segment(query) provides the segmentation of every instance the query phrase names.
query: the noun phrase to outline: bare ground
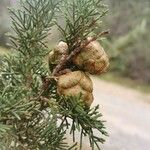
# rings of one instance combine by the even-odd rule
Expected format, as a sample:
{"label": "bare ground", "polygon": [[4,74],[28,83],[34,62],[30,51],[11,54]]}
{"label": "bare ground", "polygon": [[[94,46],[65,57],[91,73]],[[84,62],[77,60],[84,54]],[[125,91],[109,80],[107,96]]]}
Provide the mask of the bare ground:
{"label": "bare ground", "polygon": [[[101,111],[103,115],[103,119],[108,121],[106,123],[107,130],[110,136],[106,138],[106,141],[102,147],[102,150],[150,150],[150,94],[146,95],[138,92],[133,89],[130,89],[113,83],[105,82],[107,81],[102,81],[96,78],[92,78],[92,79],[94,83],[94,92],[95,98],[93,106],[94,105],[99,104],[101,107]],[[84,144],[83,150],[90,150],[87,139],[85,139]]]}

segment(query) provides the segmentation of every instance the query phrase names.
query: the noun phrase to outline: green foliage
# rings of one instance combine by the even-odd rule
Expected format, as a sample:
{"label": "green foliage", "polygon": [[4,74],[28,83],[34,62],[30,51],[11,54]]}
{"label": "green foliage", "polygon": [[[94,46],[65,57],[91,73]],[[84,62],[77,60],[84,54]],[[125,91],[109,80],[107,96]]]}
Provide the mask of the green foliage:
{"label": "green foliage", "polygon": [[[51,0],[44,1],[38,0],[34,1],[28,0],[24,3],[20,3],[22,4],[22,9],[18,10],[10,10],[12,21],[13,26],[12,27],[15,33],[14,36],[10,36],[13,48],[13,55],[7,56],[3,58],[2,63],[0,78],[0,104],[1,108],[0,115],[1,131],[0,135],[2,143],[0,144],[7,149],[44,149],[61,149],[67,145],[63,141],[65,133],[59,130],[56,125],[56,119],[54,119],[55,114],[46,118],[44,116],[43,110],[45,110],[41,103],[38,99],[34,98],[38,93],[42,85],[41,76],[47,74],[47,70],[43,62],[43,59],[46,55],[48,51],[44,42],[44,40],[48,33],[50,29],[53,16],[57,5]],[[44,134],[44,133],[46,133],[46,138]]]}
{"label": "green foliage", "polygon": [[[101,119],[101,113],[99,113],[98,106],[91,109],[85,107],[82,102],[81,97],[63,97],[58,95],[56,89],[57,85],[54,79],[49,72],[47,65],[44,61],[45,57],[49,51],[46,44],[46,39],[55,19],[55,15],[60,9],[59,3],[54,0],[26,0],[21,2],[21,8],[18,10],[10,10],[12,21],[12,28],[14,32],[10,37],[12,47],[11,54],[6,56],[2,56],[0,67],[0,149],[15,150],[25,149],[56,150],[65,150],[76,149],[76,139],[74,135],[77,132],[81,131],[80,149],[82,146],[82,136],[88,136],[92,149],[96,147],[100,150],[99,144],[105,141],[100,137],[103,135],[107,135],[103,122]],[[72,134],[74,143],[70,148],[66,141],[65,134],[70,126],[71,128],[70,134]],[[71,31],[71,20],[68,20],[67,29],[69,26],[69,33],[67,38],[70,45],[72,44],[69,38],[77,38]],[[88,9],[89,4],[94,4],[87,0],[87,4],[83,0],[82,7],[84,3],[88,12],[94,11],[94,7]],[[90,28],[86,28],[82,34],[83,35],[78,35],[79,38],[86,33],[91,34]],[[78,7],[77,2],[80,4],[78,0],[77,0],[70,6],[74,7]],[[84,25],[82,21],[83,17],[77,24],[81,27]],[[95,135],[94,130],[99,131],[99,135]],[[100,14],[96,13],[91,16],[97,16]],[[66,5],[69,9],[70,4]],[[84,19],[85,23],[89,20]]]}
{"label": "green foliage", "polygon": [[[107,136],[107,132],[105,130],[104,123],[105,122],[101,120],[101,116],[102,116],[99,112],[99,106],[97,106],[91,109],[85,107],[82,103],[83,102],[78,100],[80,100],[80,96],[78,97],[69,97],[67,98],[63,97],[58,101],[61,106],[60,108],[62,113],[62,117],[63,117],[61,124],[62,126],[64,125],[66,129],[68,129],[70,125],[70,123],[68,120],[68,119],[72,119],[72,122],[70,132],[73,136],[73,140],[74,142],[76,141],[75,132],[78,131],[80,132],[80,150],[82,147],[82,141],[84,136],[88,136],[90,144],[93,150],[94,150],[96,146],[99,150],[100,150],[99,143],[103,143],[106,141],[98,135],[94,135],[96,134],[93,132],[98,132],[102,134],[100,135],[104,135]],[[69,104],[68,102],[69,100]]]}
{"label": "green foliage", "polygon": [[64,28],[59,24],[56,21],[56,24],[62,35],[63,39],[68,45],[69,52],[73,51],[75,48],[80,46],[82,42],[83,41],[88,37],[94,34],[94,32],[101,24],[101,19],[107,12],[108,11],[106,6],[102,4],[102,0],[76,0],[68,1],[70,0],[66,0],[62,2],[62,3],[58,13],[58,16],[60,16],[64,19],[65,23],[65,27]]}

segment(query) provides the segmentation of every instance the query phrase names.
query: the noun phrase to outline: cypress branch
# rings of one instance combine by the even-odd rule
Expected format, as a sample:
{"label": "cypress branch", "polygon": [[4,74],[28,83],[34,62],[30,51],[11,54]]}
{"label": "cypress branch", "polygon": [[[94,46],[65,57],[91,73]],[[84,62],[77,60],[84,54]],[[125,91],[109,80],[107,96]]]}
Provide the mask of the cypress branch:
{"label": "cypress branch", "polygon": [[[13,35],[10,35],[10,39],[12,46],[11,54],[2,57],[0,68],[0,146],[4,149],[11,149],[18,150],[22,149],[59,150],[67,150],[76,149],[77,144],[75,133],[78,132],[81,134],[80,143],[80,150],[82,147],[84,136],[88,136],[92,150],[96,147],[100,149],[99,143],[103,143],[105,141],[102,137],[102,135],[107,136],[104,125],[104,121],[101,120],[101,114],[98,106],[90,109],[84,105],[81,99],[81,95],[74,97],[70,96],[66,97],[57,94],[57,74],[64,69],[65,64],[69,62],[78,53],[91,42],[108,33],[108,31],[101,32],[98,36],[94,36],[90,41],[86,40],[94,31],[100,18],[106,13],[105,7],[101,4],[101,0],[75,0],[71,1],[65,0],[66,1],[44,0],[26,0],[21,2],[21,8],[18,10],[10,10],[12,22]],[[62,34],[64,39],[67,43],[69,47],[69,55],[66,55],[55,68],[52,74],[48,74],[49,71],[47,66],[44,62],[45,57],[49,51],[45,38],[47,37],[51,28],[56,23]],[[65,19],[66,25],[65,29],[60,26],[57,22],[57,16],[61,12]],[[66,142],[65,136],[68,129],[73,137],[74,144],[70,147]],[[94,135],[94,130],[98,131],[99,135]],[[102,8],[100,12],[98,8]]]}

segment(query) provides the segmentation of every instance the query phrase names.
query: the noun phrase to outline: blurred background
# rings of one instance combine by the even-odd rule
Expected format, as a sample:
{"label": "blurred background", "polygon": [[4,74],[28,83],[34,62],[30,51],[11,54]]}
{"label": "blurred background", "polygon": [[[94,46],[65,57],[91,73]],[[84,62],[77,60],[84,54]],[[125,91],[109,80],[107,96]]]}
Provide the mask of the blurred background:
{"label": "blurred background", "polygon": [[2,50],[2,46],[5,47],[6,47],[7,39],[5,35],[5,33],[7,33],[10,29],[9,16],[8,12],[7,7],[11,5],[10,4],[9,1],[5,0],[0,0],[0,45]]}
{"label": "blurred background", "polygon": [[[150,0],[104,0],[104,2],[109,8],[109,13],[104,17],[102,29],[110,29],[110,35],[100,41],[104,47],[109,55],[111,64],[109,72],[97,78],[93,78],[95,89],[95,103],[102,105],[102,111],[104,115],[104,119],[108,120],[107,124],[110,136],[104,146],[105,150],[150,150],[150,93],[150,27]],[[15,0],[0,0],[0,52],[1,54],[9,52],[9,47],[7,46],[8,40],[5,34],[10,31],[10,20],[8,12],[7,7],[14,5],[17,7]],[[57,29],[53,29],[53,36],[52,38],[53,42],[57,42],[57,36],[59,35]]]}
{"label": "blurred background", "polygon": [[[102,78],[109,80],[114,80],[112,76],[119,76],[118,83],[125,81],[124,85],[125,84],[129,84],[129,86],[133,86],[135,88],[142,88],[142,90],[150,90],[148,84],[150,84],[150,58],[149,60],[150,52],[150,12],[150,0],[128,0],[124,1],[120,0],[104,0],[104,2],[109,8],[109,13],[104,17],[103,21],[103,25],[102,29],[110,29],[110,34],[107,39],[103,39],[102,42],[103,45],[109,54],[111,61],[110,73]],[[1,51],[6,50],[8,40],[5,35],[10,29],[10,21],[8,12],[7,8],[11,5],[16,5],[16,0],[0,0],[0,46]],[[57,30],[54,28],[53,32],[58,35]],[[52,38],[53,41],[56,41],[57,38],[53,37]]]}
{"label": "blurred background", "polygon": [[122,77],[130,79],[135,81],[137,86],[141,83],[150,84],[150,57],[149,59],[150,53],[150,0],[124,0],[126,1],[118,0],[106,0],[106,4],[108,4],[109,9],[109,13],[105,18],[104,23],[105,27],[110,29],[111,32],[109,36],[108,40],[104,41],[105,45],[105,46],[109,52],[112,62],[111,70],[112,72],[117,74]]}

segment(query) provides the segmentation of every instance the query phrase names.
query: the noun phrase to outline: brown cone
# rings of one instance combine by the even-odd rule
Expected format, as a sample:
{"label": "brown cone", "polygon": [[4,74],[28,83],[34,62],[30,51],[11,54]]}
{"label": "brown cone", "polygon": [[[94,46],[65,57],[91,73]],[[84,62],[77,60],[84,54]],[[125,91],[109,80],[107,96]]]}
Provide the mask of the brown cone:
{"label": "brown cone", "polygon": [[91,103],[92,105],[93,99],[93,93],[92,95],[93,89],[93,84],[91,80],[87,74],[81,71],[75,71],[73,72],[67,73],[58,77],[57,90],[58,94],[66,96],[79,96],[77,95],[82,94],[82,99],[85,103],[86,105],[90,107]]}
{"label": "brown cone", "polygon": [[[107,70],[109,66],[109,60],[107,55],[102,47],[99,43],[98,41],[93,41],[84,48],[83,49],[80,53],[73,58],[73,60],[74,64],[75,64],[80,68],[92,74],[100,74],[107,71]],[[89,36],[88,40],[92,39]]]}
{"label": "brown cone", "polygon": [[67,51],[68,47],[66,43],[62,41],[60,42],[59,42],[57,46],[56,46],[54,50],[52,50],[49,54],[49,62],[54,64],[58,64],[63,55],[67,54]]}

